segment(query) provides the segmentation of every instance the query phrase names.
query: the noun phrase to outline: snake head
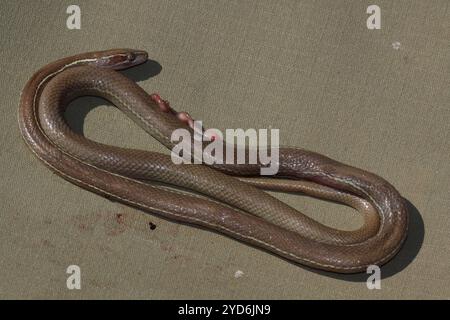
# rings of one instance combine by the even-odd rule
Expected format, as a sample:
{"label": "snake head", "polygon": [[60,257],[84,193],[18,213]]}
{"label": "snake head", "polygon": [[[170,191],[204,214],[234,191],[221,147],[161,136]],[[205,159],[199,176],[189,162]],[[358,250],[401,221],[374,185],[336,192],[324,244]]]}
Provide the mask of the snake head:
{"label": "snake head", "polygon": [[132,49],[113,49],[115,50],[110,50],[98,52],[97,55],[95,65],[101,67],[106,67],[111,68],[116,70],[120,70],[132,67],[143,63],[147,61],[148,57],[148,53],[142,50]]}

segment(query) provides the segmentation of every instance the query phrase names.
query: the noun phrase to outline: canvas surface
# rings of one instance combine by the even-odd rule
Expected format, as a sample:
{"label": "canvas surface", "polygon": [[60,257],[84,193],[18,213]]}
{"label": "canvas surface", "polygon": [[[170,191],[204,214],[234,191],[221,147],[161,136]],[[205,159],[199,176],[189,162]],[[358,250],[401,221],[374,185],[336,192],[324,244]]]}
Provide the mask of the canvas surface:
{"label": "canvas surface", "polygon": [[[59,1],[1,1],[0,8],[1,73],[0,80],[1,103],[0,204],[0,298],[114,298],[175,299],[179,298],[278,299],[406,298],[423,299],[450,297],[449,263],[450,259],[450,197],[450,12],[448,0],[420,1],[376,0],[381,9],[381,30],[368,30],[366,8],[375,1],[180,1],[76,1],[81,9],[81,30],[68,30],[66,24],[68,3]],[[314,272],[218,234],[174,223],[105,199],[75,186],[53,174],[33,156],[22,141],[17,124],[17,108],[21,91],[27,80],[38,68],[56,59],[77,53],[118,47],[145,49],[154,61],[126,73],[148,92],[158,92],[178,110],[186,110],[210,128],[279,128],[281,144],[302,147],[378,174],[390,181],[410,203],[411,219],[409,237],[404,249],[382,271],[382,290],[368,290],[365,281],[368,275],[339,276]],[[94,140],[114,145],[168,152],[121,113],[100,99],[83,98],[72,104],[67,117],[72,126]],[[300,196],[275,194],[279,198],[321,222],[344,229],[356,228],[363,220],[350,209]],[[82,290],[67,290],[66,267],[77,264],[81,268]]]}

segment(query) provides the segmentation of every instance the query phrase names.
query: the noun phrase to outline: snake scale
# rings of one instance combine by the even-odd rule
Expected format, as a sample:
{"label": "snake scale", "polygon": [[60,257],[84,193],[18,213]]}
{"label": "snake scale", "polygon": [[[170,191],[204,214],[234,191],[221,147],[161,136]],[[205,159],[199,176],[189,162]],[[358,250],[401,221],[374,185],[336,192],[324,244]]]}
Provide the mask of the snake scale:
{"label": "snake scale", "polygon": [[[375,174],[343,164],[320,154],[298,148],[279,148],[279,172],[274,176],[260,177],[261,164],[174,164],[169,155],[154,152],[121,148],[95,142],[72,130],[65,121],[64,112],[69,103],[78,97],[89,95],[107,99],[147,132],[169,149],[175,145],[170,138],[174,129],[183,128],[192,132],[190,116],[183,112],[176,112],[157,96],[148,94],[135,83],[116,71],[144,63],[149,58],[145,50],[115,49],[81,54],[61,59],[47,65],[35,73],[26,84],[21,96],[18,117],[21,133],[30,150],[49,168],[70,182],[101,195],[166,218],[207,228],[268,251],[296,263],[319,269],[341,273],[364,272],[369,265],[382,265],[391,259],[400,249],[407,235],[408,216],[405,201],[392,185]],[[349,231],[338,230],[321,224],[266,193],[263,189],[302,193],[352,206],[363,214],[364,221],[360,229]]]}

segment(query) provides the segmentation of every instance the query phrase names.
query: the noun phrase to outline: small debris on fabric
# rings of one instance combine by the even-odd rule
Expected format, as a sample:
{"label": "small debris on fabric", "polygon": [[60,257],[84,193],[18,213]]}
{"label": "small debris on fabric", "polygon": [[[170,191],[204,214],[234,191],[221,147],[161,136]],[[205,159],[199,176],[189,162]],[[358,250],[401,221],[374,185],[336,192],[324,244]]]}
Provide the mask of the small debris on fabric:
{"label": "small debris on fabric", "polygon": [[392,44],[393,49],[398,50],[400,49],[401,43],[397,41],[393,43]]}
{"label": "small debris on fabric", "polygon": [[234,275],[235,278],[239,278],[243,276],[244,274],[244,272],[240,270],[237,270]]}

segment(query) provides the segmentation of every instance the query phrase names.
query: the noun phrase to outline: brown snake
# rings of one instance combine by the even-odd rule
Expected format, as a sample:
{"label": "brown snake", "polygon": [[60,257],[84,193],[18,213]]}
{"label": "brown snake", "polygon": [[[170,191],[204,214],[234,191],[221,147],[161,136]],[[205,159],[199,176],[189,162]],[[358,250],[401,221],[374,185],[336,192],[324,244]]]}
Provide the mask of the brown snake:
{"label": "brown snake", "polygon": [[[343,164],[319,154],[297,148],[279,148],[279,172],[273,177],[258,177],[262,164],[234,165],[174,164],[169,155],[140,150],[126,149],[97,143],[71,130],[64,119],[64,111],[70,102],[80,96],[91,95],[106,98],[156,139],[170,149],[175,145],[169,138],[174,129],[183,128],[192,131],[189,125],[190,117],[185,113],[177,113],[164,102],[150,96],[132,81],[114,70],[121,70],[147,61],[147,53],[141,50],[118,49],[81,54],[56,61],[37,71],[27,83],[22,93],[19,109],[19,124],[24,140],[36,156],[55,172],[74,184],[107,197],[170,219],[205,227],[266,250],[294,262],[316,268],[335,272],[350,273],[365,271],[368,266],[385,264],[398,252],[407,235],[408,216],[404,199],[388,182],[374,174]],[[358,230],[342,231],[321,224],[297,211],[266,193],[262,189],[296,192],[347,204],[364,214],[364,223]],[[173,186],[184,189],[174,191]]]}

